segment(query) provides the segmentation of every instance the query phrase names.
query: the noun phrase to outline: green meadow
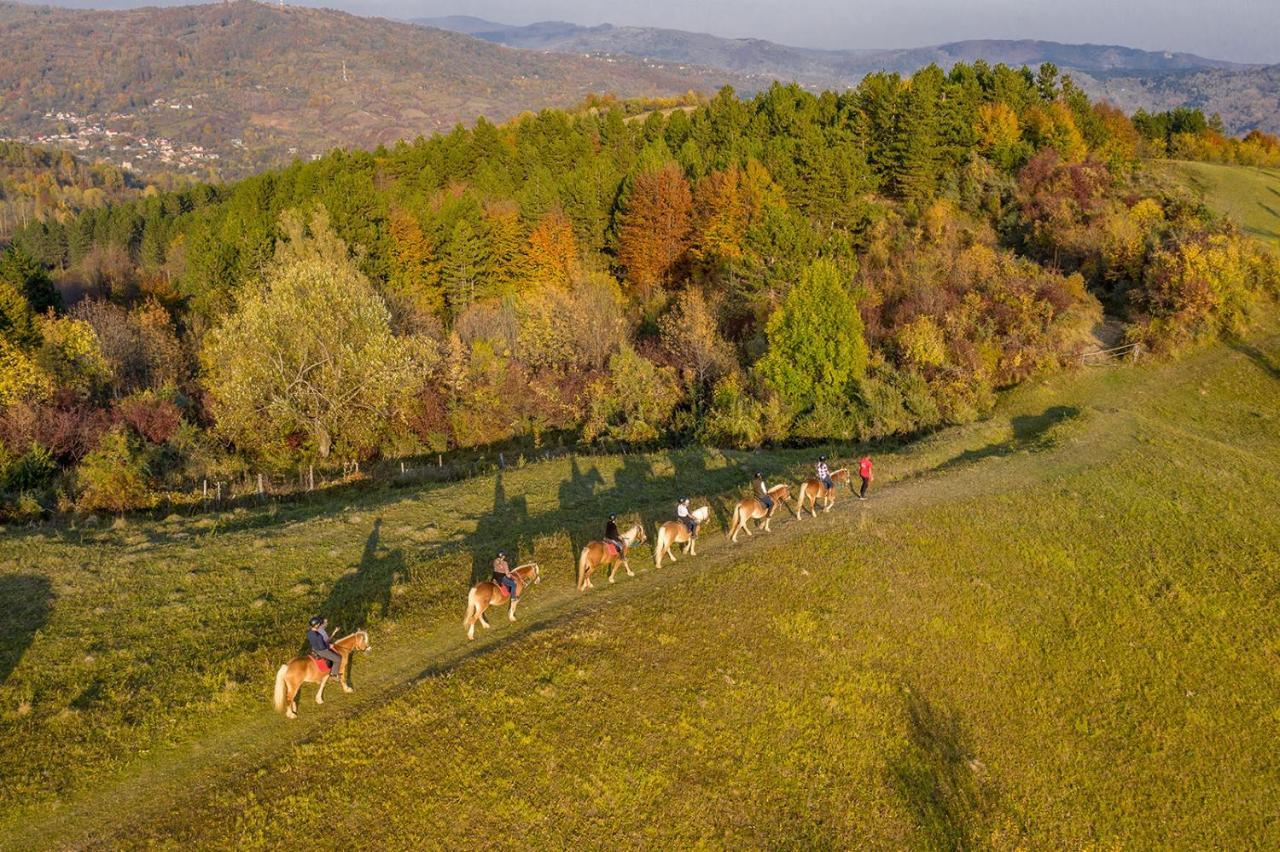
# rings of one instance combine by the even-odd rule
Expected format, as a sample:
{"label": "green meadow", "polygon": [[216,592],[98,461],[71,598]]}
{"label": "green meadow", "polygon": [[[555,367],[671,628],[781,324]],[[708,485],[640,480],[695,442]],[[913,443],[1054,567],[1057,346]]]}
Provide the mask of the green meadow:
{"label": "green meadow", "polygon": [[[1175,362],[1083,370],[1029,383],[1004,398],[995,417],[898,447],[874,447],[878,477],[868,502],[843,493],[831,513],[799,522],[783,509],[771,533],[728,544],[722,529],[754,470],[795,483],[817,450],[582,456],[540,462],[464,482],[355,490],[301,503],[168,520],[10,528],[0,538],[0,845],[8,848],[140,846],[382,848],[461,847],[1275,847],[1280,836],[1280,335],[1272,327],[1247,340],[1203,349]],[[655,571],[647,545],[633,552],[635,576],[581,595],[573,590],[574,556],[611,510],[653,528],[685,493],[715,509],[696,555]],[[330,689],[323,707],[304,686],[296,722],[271,712],[274,669],[299,648],[307,617],[321,611],[342,628],[368,627],[374,649],[354,662],[355,694]],[[501,546],[542,564],[545,580],[527,594],[515,625],[491,609],[492,628],[468,643],[460,626],[467,588]],[[830,447],[843,463],[861,448]]]}
{"label": "green meadow", "polygon": [[1210,207],[1225,214],[1236,221],[1246,233],[1274,246],[1280,246],[1280,169],[1263,168],[1188,161],[1164,161],[1152,164],[1156,171],[1190,187],[1201,196]]}

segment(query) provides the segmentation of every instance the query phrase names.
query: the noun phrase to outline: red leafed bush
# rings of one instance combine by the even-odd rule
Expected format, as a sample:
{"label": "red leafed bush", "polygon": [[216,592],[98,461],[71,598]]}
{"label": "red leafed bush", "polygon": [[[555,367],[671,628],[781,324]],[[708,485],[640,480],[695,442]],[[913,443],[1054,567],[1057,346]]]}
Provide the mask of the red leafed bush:
{"label": "red leafed bush", "polygon": [[167,400],[160,399],[149,393],[141,393],[125,398],[117,403],[114,412],[119,421],[128,425],[139,435],[153,444],[164,444],[174,435],[181,423],[181,411],[175,404]]}
{"label": "red leafed bush", "polygon": [[0,440],[10,447],[28,447],[34,444],[45,447],[60,464],[74,464],[97,447],[103,435],[112,426],[112,418],[108,412],[78,399],[74,393],[63,391],[50,403],[14,405],[0,414]]}

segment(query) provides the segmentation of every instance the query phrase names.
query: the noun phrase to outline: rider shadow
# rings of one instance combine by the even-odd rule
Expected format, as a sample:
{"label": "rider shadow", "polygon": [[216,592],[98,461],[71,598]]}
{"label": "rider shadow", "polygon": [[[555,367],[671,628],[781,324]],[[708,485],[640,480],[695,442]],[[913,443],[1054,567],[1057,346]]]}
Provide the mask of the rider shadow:
{"label": "rider shadow", "polygon": [[[591,509],[594,504],[598,486],[603,486],[605,480],[594,465],[584,473],[579,467],[577,455],[573,455],[570,459],[571,464],[570,479],[561,482],[558,491],[558,516],[566,518],[582,519]],[[567,526],[571,560],[576,563],[578,552],[588,539],[588,535],[584,534],[580,526]]]}
{"label": "rider shadow", "polygon": [[335,630],[340,629],[346,633],[367,627],[373,617],[386,618],[390,607],[392,588],[398,578],[405,576],[405,559],[403,551],[398,548],[387,550],[381,546],[380,535],[383,521],[379,516],[366,540],[359,564],[340,578],[332,588],[322,610]]}
{"label": "rider shadow", "polygon": [[53,593],[49,580],[43,576],[28,574],[0,576],[0,683],[4,682],[16,667],[34,640],[37,632],[46,624],[52,609]]}
{"label": "rider shadow", "polygon": [[480,518],[474,531],[468,539],[468,546],[472,556],[472,567],[469,586],[491,577],[493,561],[498,550],[506,550],[510,567],[515,568],[520,564],[519,551],[520,544],[515,531],[524,527],[528,520],[527,502],[524,495],[508,500],[503,483],[503,475],[500,471],[496,476],[492,510]]}
{"label": "rider shadow", "polygon": [[[652,535],[652,527],[656,515],[652,510],[646,511],[647,502],[653,500],[655,487],[658,483],[654,480],[652,463],[646,455],[624,455],[622,466],[615,472],[613,489],[605,494],[611,504],[604,508],[605,517],[610,511],[618,515],[620,529],[625,532],[634,517],[645,530],[647,535]],[[599,535],[603,533],[604,518],[599,518]]]}

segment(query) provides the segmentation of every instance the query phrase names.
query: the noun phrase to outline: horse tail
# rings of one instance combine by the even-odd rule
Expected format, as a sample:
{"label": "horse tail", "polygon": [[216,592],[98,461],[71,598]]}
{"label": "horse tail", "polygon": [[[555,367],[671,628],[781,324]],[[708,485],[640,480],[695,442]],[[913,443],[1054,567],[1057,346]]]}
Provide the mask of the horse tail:
{"label": "horse tail", "polygon": [[478,608],[478,604],[476,598],[476,588],[472,587],[468,594],[468,602],[463,624],[464,627],[469,627],[474,620],[474,613]]}
{"label": "horse tail", "polygon": [[286,677],[288,669],[288,664],[282,664],[278,670],[275,681],[274,688],[274,707],[277,712],[284,712],[286,703]]}
{"label": "horse tail", "polygon": [[587,561],[589,552],[589,545],[582,548],[578,562],[577,575],[577,587],[580,591],[583,587],[584,579],[586,572]]}
{"label": "horse tail", "polygon": [[726,533],[726,537],[730,538],[740,525],[741,503],[739,502],[734,508],[731,520],[731,523]]}
{"label": "horse tail", "polygon": [[659,524],[655,533],[655,544],[653,550],[654,559],[656,568],[661,568],[661,559],[664,548],[667,546],[667,537],[665,528],[665,524]]}

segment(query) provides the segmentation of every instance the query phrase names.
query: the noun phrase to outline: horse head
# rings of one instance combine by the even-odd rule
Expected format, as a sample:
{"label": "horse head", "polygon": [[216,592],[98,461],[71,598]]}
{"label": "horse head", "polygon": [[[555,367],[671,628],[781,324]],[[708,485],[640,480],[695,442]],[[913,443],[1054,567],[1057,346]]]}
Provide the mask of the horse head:
{"label": "horse head", "polygon": [[699,507],[691,512],[692,517],[699,523],[705,523],[709,517],[710,511],[709,506],[705,505]]}
{"label": "horse head", "polygon": [[526,582],[533,584],[540,584],[540,566],[535,562],[531,562],[516,569],[516,573],[525,572],[522,576],[526,579]]}
{"label": "horse head", "polygon": [[628,531],[629,540],[629,544],[644,543],[648,540],[643,526],[638,524],[633,526],[631,530]]}

